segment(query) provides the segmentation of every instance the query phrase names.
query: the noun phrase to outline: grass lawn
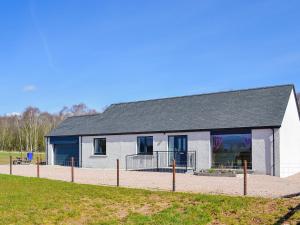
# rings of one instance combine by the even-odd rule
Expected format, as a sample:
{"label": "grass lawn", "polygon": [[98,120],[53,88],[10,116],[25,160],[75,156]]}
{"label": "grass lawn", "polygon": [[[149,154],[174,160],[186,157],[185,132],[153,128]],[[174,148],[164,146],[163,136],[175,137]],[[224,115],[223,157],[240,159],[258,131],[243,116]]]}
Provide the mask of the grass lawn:
{"label": "grass lawn", "polygon": [[[23,158],[27,156],[27,153],[25,152],[14,152],[4,151],[0,151],[0,164],[8,164],[9,162],[9,156],[11,155],[13,158],[13,160],[17,158],[15,157],[21,157]],[[34,161],[36,161],[37,156],[40,156],[44,161],[45,157],[45,153],[34,153]]]}
{"label": "grass lawn", "polygon": [[292,199],[288,200],[278,199],[272,199],[235,197],[212,195],[190,194],[152,191],[133,189],[87,185],[77,184],[59,181],[53,181],[45,179],[18,177],[19,176],[0,175],[0,224],[159,224],[161,225],[168,224],[275,224],[283,221],[279,218],[282,218],[288,213],[287,220],[290,224],[296,224],[300,219],[300,212],[293,213],[290,209],[294,208],[300,204],[300,199]]}

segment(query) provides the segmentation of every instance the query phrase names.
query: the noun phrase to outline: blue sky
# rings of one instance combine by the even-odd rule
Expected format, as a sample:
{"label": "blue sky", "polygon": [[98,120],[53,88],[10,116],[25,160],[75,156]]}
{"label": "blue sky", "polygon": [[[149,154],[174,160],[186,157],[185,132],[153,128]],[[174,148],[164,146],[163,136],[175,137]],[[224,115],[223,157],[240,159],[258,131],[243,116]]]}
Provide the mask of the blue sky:
{"label": "blue sky", "polygon": [[96,1],[57,0],[31,1],[21,0],[17,1],[3,0],[0,4],[0,74],[1,78],[0,99],[0,114],[23,111],[26,106],[36,106],[45,111],[56,112],[66,105],[84,102],[90,107],[99,110],[112,103],[136,100],[202,93],[288,83],[293,83],[300,89],[300,1],[265,1],[261,0],[253,1],[198,1],[137,1]]}

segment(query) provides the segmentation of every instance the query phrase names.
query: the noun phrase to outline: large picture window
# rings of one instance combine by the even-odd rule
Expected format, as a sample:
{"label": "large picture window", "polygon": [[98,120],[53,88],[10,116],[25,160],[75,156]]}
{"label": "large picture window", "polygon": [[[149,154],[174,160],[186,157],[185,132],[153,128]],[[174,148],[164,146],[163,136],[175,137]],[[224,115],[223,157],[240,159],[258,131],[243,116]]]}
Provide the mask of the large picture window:
{"label": "large picture window", "polygon": [[104,138],[98,138],[94,139],[94,155],[106,155],[106,139]]}
{"label": "large picture window", "polygon": [[141,137],[137,137],[137,150],[138,154],[153,154],[153,137],[151,136],[143,136]]}
{"label": "large picture window", "polygon": [[234,132],[212,132],[212,167],[217,168],[242,168],[244,160],[247,160],[249,170],[252,168],[252,138],[251,131],[238,131]]}

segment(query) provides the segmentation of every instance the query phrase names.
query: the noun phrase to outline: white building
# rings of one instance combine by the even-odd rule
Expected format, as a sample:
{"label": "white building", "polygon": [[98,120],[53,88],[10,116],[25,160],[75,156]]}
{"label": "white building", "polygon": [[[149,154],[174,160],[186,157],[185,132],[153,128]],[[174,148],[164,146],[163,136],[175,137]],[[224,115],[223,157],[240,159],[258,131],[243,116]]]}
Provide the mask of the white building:
{"label": "white building", "polygon": [[78,167],[115,168],[116,159],[119,159],[121,168],[141,170],[168,168],[174,158],[179,169],[194,170],[213,168],[241,168],[245,159],[248,163],[248,167],[256,173],[272,175],[283,177],[300,172],[300,130],[299,111],[293,84],[279,86],[233,91],[188,96],[124,103],[112,105],[101,114],[73,117],[68,118],[64,121],[46,137],[47,145],[47,158],[48,164],[67,165],[73,156]]}

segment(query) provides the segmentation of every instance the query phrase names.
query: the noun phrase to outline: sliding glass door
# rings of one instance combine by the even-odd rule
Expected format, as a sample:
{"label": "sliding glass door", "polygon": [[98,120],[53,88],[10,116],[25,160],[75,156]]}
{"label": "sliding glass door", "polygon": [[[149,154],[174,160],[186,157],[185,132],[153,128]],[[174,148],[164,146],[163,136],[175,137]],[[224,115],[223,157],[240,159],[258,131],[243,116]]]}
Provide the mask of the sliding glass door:
{"label": "sliding glass door", "polygon": [[185,135],[179,135],[175,136],[169,136],[168,141],[169,160],[171,166],[173,160],[175,159],[176,161],[176,165],[179,166],[186,166],[187,162],[187,147],[188,149],[187,142],[187,136]]}

